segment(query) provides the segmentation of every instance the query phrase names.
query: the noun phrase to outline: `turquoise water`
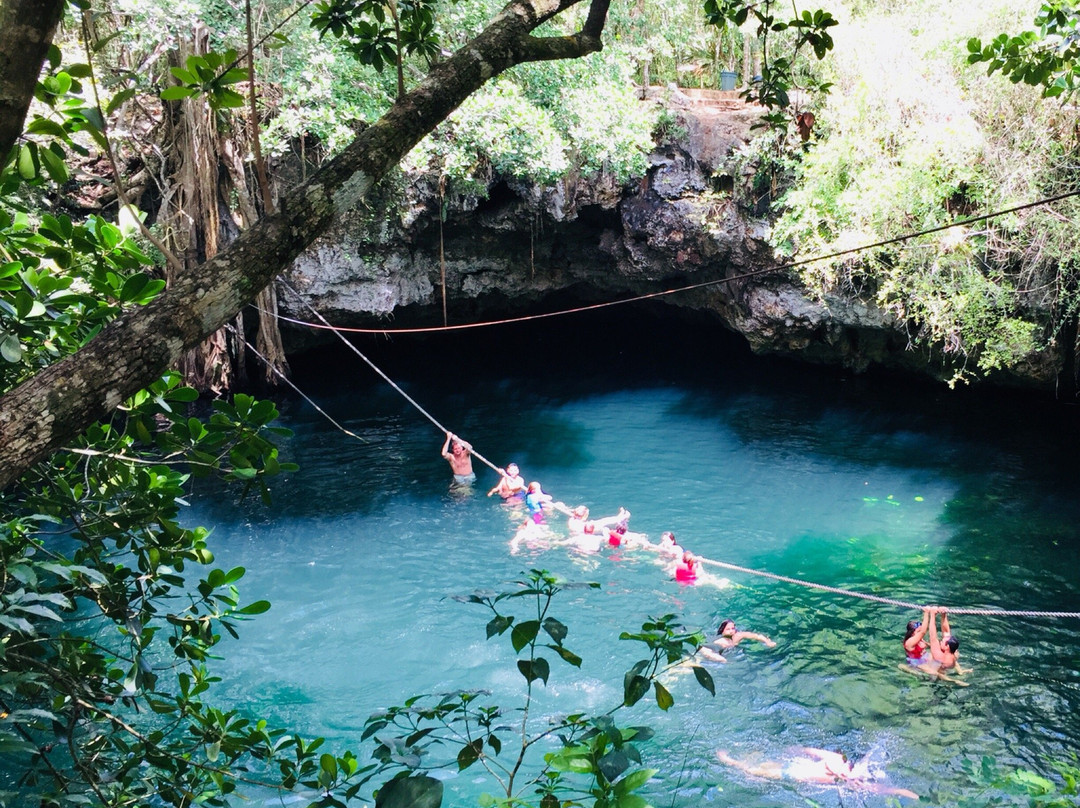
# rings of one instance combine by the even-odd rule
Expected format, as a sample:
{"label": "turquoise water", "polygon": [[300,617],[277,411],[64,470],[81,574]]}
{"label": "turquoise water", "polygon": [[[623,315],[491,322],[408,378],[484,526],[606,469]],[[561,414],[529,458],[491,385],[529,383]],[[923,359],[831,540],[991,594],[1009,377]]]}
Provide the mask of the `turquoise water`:
{"label": "turquoise water", "polygon": [[[567,579],[600,582],[599,591],[567,593],[553,611],[570,629],[565,645],[585,658],[581,671],[556,662],[533,715],[606,710],[621,700],[622,673],[643,655],[617,636],[651,616],[676,611],[688,627],[713,629],[724,616],[777,640],[776,649],[742,645],[724,666],[714,665],[715,699],[684,675],[668,680],[676,702],[668,713],[639,704],[629,721],[658,728],[645,763],[663,771],[646,789],[657,805],[775,806],[885,804],[887,799],[798,783],[753,780],[716,762],[717,748],[747,759],[780,759],[791,745],[819,746],[870,758],[891,784],[914,790],[931,806],[981,793],[960,766],[984,755],[1049,774],[1049,758],[1066,758],[1080,741],[1079,621],[955,617],[963,662],[974,669],[966,689],[901,672],[903,624],[917,615],[889,606],[717,569],[722,586],[677,584],[647,552],[607,552],[587,557],[564,548],[509,550],[519,514],[482,495],[496,480],[480,463],[475,496],[452,496],[438,431],[351,354],[330,352],[308,360],[297,382],[366,443],[345,437],[298,398],[282,401],[283,423],[296,431],[282,451],[302,469],[276,487],[273,506],[232,502],[229,491],[203,490],[190,519],[212,525],[219,566],[245,565],[244,599],[270,598],[274,606],[223,647],[221,695],[367,758],[359,737],[368,714],[419,693],[483,687],[511,710],[522,687],[506,638],[484,640],[487,612],[448,597],[478,589],[498,589],[530,567],[544,567]],[[630,508],[632,528],[654,539],[671,529],[685,547],[708,558],[905,601],[1015,609],[1080,611],[1075,413],[1039,401],[997,402],[906,383],[856,379],[745,357],[738,347],[704,328],[660,329],[644,312],[632,320],[611,318],[595,337],[567,327],[419,343],[372,341],[360,346],[430,412],[499,464],[514,460],[558,500],[589,505],[595,517]],[[476,766],[459,775],[448,768],[446,805],[470,805],[494,784]]]}

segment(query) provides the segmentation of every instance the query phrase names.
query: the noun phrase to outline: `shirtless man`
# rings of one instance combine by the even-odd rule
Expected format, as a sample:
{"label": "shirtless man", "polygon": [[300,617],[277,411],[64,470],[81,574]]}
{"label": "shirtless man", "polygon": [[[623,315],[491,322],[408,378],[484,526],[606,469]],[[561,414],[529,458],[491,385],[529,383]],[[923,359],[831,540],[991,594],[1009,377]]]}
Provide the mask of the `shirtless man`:
{"label": "shirtless man", "polygon": [[520,475],[519,468],[515,463],[509,463],[505,470],[499,469],[501,477],[497,485],[488,492],[489,497],[497,493],[504,499],[509,499],[516,496],[524,496],[526,489],[524,478]]}
{"label": "shirtless man", "polygon": [[[928,628],[929,648],[932,659],[936,666],[936,670],[947,670],[953,668],[959,668],[957,651],[959,646],[959,640],[952,636],[947,613],[935,606],[928,609]],[[941,613],[941,627],[942,635],[939,642],[937,631],[937,615]]]}
{"label": "shirtless man", "polygon": [[454,485],[460,487],[470,486],[476,479],[471,460],[471,445],[457,437],[450,432],[446,432],[446,440],[441,451],[442,457],[448,461],[453,473]]}
{"label": "shirtless man", "polygon": [[[726,619],[721,622],[718,631],[718,636],[712,641],[699,649],[699,653],[708,660],[724,663],[728,660],[722,655],[723,651],[733,648],[745,639],[761,642],[768,647],[775,647],[776,643],[766,636],[758,633],[738,630],[733,620]],[[718,651],[709,646],[715,646]]]}

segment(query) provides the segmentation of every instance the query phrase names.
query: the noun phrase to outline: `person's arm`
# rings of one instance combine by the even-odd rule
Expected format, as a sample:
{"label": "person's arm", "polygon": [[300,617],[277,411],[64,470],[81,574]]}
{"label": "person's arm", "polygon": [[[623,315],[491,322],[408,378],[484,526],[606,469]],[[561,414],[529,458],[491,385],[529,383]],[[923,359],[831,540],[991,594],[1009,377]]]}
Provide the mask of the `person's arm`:
{"label": "person's arm", "polygon": [[486,494],[489,497],[498,492],[504,487],[508,474],[504,469],[498,468],[496,470],[500,476],[500,481]]}
{"label": "person's arm", "polygon": [[728,661],[723,655],[714,651],[707,646],[703,646],[699,648],[698,653],[705,658],[714,662],[727,663]]}
{"label": "person's arm", "polygon": [[452,456],[449,450],[450,443],[453,437],[452,432],[446,432],[446,439],[442,448],[441,454],[444,459],[451,460]]}
{"label": "person's arm", "polygon": [[904,646],[907,651],[911,651],[915,649],[922,640],[926,634],[930,623],[929,610],[924,608],[920,627],[908,638],[904,642]]}
{"label": "person's arm", "polygon": [[942,611],[941,616],[941,628],[943,637],[947,635],[951,635],[951,629],[949,624],[948,615],[947,611]]}
{"label": "person's arm", "polygon": [[944,661],[943,651],[938,638],[936,625],[938,612],[937,608],[931,608],[929,612],[928,633],[929,645],[932,657],[936,661],[940,662]]}
{"label": "person's arm", "polygon": [[744,639],[748,639],[758,641],[764,644],[768,647],[775,647],[776,643],[766,636],[758,633],[745,631],[737,631],[735,635],[732,638],[733,643],[737,643]]}

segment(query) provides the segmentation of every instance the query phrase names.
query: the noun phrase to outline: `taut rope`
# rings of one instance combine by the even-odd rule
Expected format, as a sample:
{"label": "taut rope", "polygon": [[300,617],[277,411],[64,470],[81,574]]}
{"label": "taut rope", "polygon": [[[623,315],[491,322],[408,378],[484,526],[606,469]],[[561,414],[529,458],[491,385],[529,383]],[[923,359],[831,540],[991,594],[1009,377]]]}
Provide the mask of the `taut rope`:
{"label": "taut rope", "polygon": [[[290,285],[283,280],[278,280],[284,287],[295,295],[298,300],[305,306],[352,351],[385,381],[439,429],[443,434],[451,432],[436,419],[360,351],[335,327],[330,324],[327,320]],[[501,473],[499,467],[494,464],[474,449],[470,449],[470,453],[483,463],[495,471]]]}
{"label": "taut rope", "polygon": [[[899,600],[816,583],[701,557],[695,555],[696,559],[704,564],[832,593],[853,597],[906,609],[922,611],[926,606]],[[1080,612],[1016,610],[985,608],[959,608],[947,607],[946,612],[951,615],[971,615],[994,616],[1060,618],[1080,618]]]}

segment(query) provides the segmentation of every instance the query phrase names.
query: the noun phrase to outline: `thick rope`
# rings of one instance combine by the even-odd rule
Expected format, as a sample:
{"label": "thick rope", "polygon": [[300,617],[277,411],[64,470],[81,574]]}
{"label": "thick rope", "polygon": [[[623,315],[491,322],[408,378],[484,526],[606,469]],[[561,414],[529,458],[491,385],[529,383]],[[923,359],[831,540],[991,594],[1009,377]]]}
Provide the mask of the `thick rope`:
{"label": "thick rope", "polygon": [[261,353],[231,325],[226,325],[226,328],[245,344],[258,358],[262,360],[266,368],[298,394],[337,429],[347,435],[363,443],[370,442],[345,427],[337,421],[301,390],[265,356]]}
{"label": "thick rope", "polygon": [[[282,280],[278,280],[284,287],[295,295],[298,300],[304,305],[351,350],[385,381],[411,404],[444,434],[451,432],[447,429],[361,352],[336,328],[327,322],[325,318],[290,285]],[[474,449],[470,449],[470,454],[501,475],[501,470],[494,464]]]}
{"label": "thick rope", "polygon": [[[922,611],[929,606],[859,592],[847,589],[820,584],[701,557],[695,556],[698,561],[704,564],[828,592],[867,600],[910,610]],[[989,608],[958,608],[938,606],[950,615],[969,615],[1052,618],[1080,618],[1080,612],[1067,612],[995,609]]]}

